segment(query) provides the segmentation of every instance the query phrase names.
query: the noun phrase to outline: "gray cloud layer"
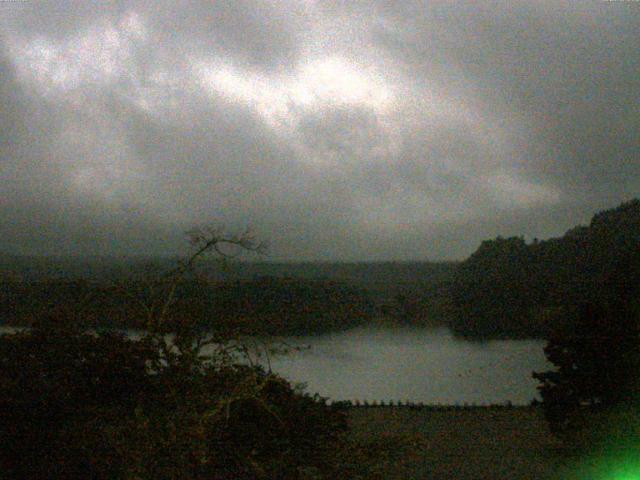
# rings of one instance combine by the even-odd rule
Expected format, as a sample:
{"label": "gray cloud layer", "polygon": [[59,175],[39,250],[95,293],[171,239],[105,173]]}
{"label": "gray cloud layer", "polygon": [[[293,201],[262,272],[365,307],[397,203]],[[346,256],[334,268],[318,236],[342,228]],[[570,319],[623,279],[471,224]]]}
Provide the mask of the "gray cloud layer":
{"label": "gray cloud layer", "polygon": [[77,254],[174,253],[184,245],[181,232],[196,223],[219,222],[234,230],[250,224],[259,235],[270,239],[274,259],[448,259],[465,257],[485,238],[501,235],[552,236],[588,219],[593,212],[638,195],[640,185],[640,4],[629,2],[488,2],[484,3],[402,2],[244,1],[227,2],[100,2],[6,2],[0,5],[0,251]]}

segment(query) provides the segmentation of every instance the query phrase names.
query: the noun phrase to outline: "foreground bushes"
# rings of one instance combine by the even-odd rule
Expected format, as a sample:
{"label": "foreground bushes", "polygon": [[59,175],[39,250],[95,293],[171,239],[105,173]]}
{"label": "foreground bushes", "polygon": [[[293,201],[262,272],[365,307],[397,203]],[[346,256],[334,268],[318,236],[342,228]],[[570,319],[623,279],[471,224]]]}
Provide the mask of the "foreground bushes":
{"label": "foreground bushes", "polygon": [[208,359],[200,357],[196,348],[176,348],[176,344],[193,345],[191,336],[179,339],[169,347],[161,337],[149,335],[137,341],[112,333],[90,334],[74,328],[62,328],[54,322],[28,331],[0,336],[0,473],[3,478],[20,478],[251,479],[323,478],[336,473],[336,453],[341,447],[346,424],[344,415],[318,398],[304,395],[283,379],[256,366],[239,365],[219,355]]}
{"label": "foreground bushes", "polygon": [[545,348],[546,358],[556,367],[550,371],[533,373],[533,377],[541,382],[538,388],[542,398],[542,406],[552,432],[579,451],[591,454],[595,448],[634,448],[637,455],[640,451],[640,381],[638,375],[640,371],[640,354],[638,347],[640,336],[640,305],[637,301],[636,287],[631,285],[628,291],[620,290],[609,302],[602,304],[593,303],[581,305],[571,328],[556,333],[548,342]]}

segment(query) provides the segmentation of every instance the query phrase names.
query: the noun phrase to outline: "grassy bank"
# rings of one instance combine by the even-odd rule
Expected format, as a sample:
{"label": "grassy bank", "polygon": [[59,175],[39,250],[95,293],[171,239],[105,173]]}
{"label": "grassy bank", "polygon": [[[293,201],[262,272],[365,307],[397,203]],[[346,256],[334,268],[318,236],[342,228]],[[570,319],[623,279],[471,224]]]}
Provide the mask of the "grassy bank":
{"label": "grassy bank", "polygon": [[352,430],[351,436],[356,445],[361,445],[363,450],[368,448],[370,453],[366,459],[364,454],[360,461],[369,462],[369,468],[362,470],[362,478],[390,479],[477,480],[483,479],[504,480],[534,479],[541,480],[557,478],[555,474],[562,467],[563,461],[558,451],[560,444],[549,433],[541,411],[535,408],[525,407],[486,409],[433,410],[386,407],[382,408],[349,408],[349,420]]}

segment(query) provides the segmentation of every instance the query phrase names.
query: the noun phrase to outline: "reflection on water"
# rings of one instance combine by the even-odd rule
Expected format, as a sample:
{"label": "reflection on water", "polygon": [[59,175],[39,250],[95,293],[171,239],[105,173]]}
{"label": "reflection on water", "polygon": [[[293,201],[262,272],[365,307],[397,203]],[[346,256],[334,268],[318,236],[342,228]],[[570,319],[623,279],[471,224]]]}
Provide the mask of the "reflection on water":
{"label": "reflection on water", "polygon": [[[292,337],[284,339],[288,344],[301,346],[310,345],[309,349],[270,358],[272,370],[295,383],[305,382],[309,393],[317,393],[332,400],[404,401],[447,404],[466,403],[482,404],[511,402],[515,404],[526,404],[536,397],[536,381],[531,378],[531,372],[550,369],[543,353],[543,340],[498,340],[479,343],[454,338],[446,328],[432,329],[402,327],[363,327],[345,332],[311,337]],[[9,327],[0,327],[0,334],[14,331]],[[135,338],[140,333],[128,332]]]}

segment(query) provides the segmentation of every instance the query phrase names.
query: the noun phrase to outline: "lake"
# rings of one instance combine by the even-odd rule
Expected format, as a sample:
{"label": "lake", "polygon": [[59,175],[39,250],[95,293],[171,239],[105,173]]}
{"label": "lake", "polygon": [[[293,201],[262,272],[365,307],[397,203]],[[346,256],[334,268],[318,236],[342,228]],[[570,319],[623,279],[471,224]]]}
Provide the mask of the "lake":
{"label": "lake", "polygon": [[404,401],[451,404],[459,403],[482,404],[511,402],[515,404],[527,404],[537,395],[536,382],[531,376],[531,371],[543,371],[551,368],[543,353],[544,342],[537,340],[495,340],[484,342],[472,342],[456,338],[445,328],[379,327],[360,327],[346,332],[310,337],[294,337],[285,339],[291,344],[310,345],[310,349],[271,359],[272,370],[294,382],[305,382],[309,393],[317,393],[332,400]]}
{"label": "lake", "polygon": [[[494,340],[483,342],[472,342],[456,338],[445,328],[430,329],[426,328],[369,326],[338,333],[306,337],[290,337],[283,340],[292,345],[309,345],[309,349],[270,358],[272,369],[294,383],[305,382],[309,393],[317,393],[334,401],[341,400],[412,402],[431,404],[483,404],[511,402],[515,404],[527,404],[537,395],[536,382],[531,376],[531,371],[543,371],[551,368],[543,353],[544,342],[537,340]],[[0,333],[9,332],[12,328],[0,327]]]}

